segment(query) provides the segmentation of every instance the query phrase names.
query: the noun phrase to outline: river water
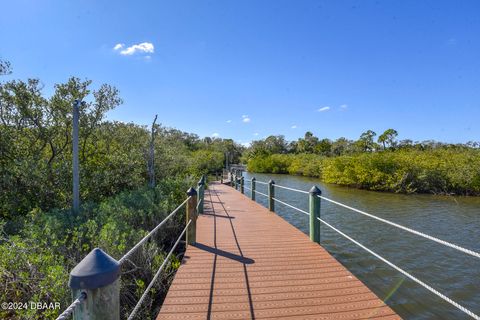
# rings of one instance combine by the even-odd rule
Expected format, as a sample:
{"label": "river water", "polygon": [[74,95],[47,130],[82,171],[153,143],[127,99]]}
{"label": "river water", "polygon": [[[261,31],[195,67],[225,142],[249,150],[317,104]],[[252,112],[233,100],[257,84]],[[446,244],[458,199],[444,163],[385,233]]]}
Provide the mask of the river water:
{"label": "river water", "polygon": [[[322,219],[421,280],[475,313],[480,315],[480,259],[471,256],[357,213],[322,200],[321,215]],[[274,180],[276,184],[307,191],[315,184],[321,189],[324,196],[350,206],[475,251],[480,253],[480,197],[458,197],[427,195],[408,195],[367,191],[326,184],[316,179],[289,175],[253,174],[245,172],[245,186],[250,187],[249,181],[254,175],[258,181]],[[470,319],[470,317],[407,278],[378,259],[322,224],[321,229],[321,244],[347,268],[400,315],[403,319]],[[308,233],[308,216],[276,202],[276,213],[304,232]],[[308,195],[301,193],[275,188],[275,197],[308,212]],[[257,191],[267,194],[267,186],[257,183]],[[267,206],[266,198],[257,194],[257,202]],[[250,190],[245,190],[246,195],[250,195]]]}

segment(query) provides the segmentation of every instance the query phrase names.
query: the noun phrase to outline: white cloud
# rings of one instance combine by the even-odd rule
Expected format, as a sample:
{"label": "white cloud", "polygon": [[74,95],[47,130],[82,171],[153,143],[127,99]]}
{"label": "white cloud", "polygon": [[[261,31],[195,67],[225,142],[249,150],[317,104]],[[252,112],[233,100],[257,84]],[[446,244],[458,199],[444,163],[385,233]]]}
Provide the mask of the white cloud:
{"label": "white cloud", "polygon": [[240,144],[243,145],[243,146],[248,148],[249,146],[250,148],[251,142],[244,142]]}
{"label": "white cloud", "polygon": [[319,107],[318,112],[324,112],[330,110],[330,107],[329,106],[325,106],[320,108]]}
{"label": "white cloud", "polygon": [[292,124],[291,129],[296,129],[297,127],[297,125],[293,125]]}
{"label": "white cloud", "polygon": [[249,123],[251,120],[251,118],[247,115],[242,115],[242,121],[245,123]]}
{"label": "white cloud", "polygon": [[231,123],[233,121],[231,120],[227,120],[226,123]]}
{"label": "white cloud", "polygon": [[152,43],[148,42],[144,42],[139,44],[135,44],[129,47],[125,48],[125,46],[123,43],[119,43],[115,45],[113,49],[117,52],[118,50],[121,55],[132,55],[136,53],[154,53],[154,46]]}
{"label": "white cloud", "polygon": [[347,109],[348,107],[348,105],[346,104],[342,104],[341,106],[340,104],[340,109],[343,110]]}
{"label": "white cloud", "polygon": [[216,133],[216,132],[211,135],[211,136],[215,138],[219,137],[219,133]]}
{"label": "white cloud", "polygon": [[257,133],[252,134],[255,136],[259,136],[259,133],[255,132]]}

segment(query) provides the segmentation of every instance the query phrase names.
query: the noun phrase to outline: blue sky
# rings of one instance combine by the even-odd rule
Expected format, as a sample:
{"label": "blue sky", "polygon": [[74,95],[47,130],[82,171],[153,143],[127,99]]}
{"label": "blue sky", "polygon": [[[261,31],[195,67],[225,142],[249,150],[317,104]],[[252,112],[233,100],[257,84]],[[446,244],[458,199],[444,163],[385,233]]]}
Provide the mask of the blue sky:
{"label": "blue sky", "polygon": [[38,77],[45,83],[45,94],[50,94],[54,83],[62,82],[73,75],[94,80],[94,86],[107,83],[117,86],[125,103],[107,116],[111,119],[149,124],[157,112],[162,124],[206,136],[216,133],[220,136],[246,142],[272,134],[283,134],[289,139],[296,139],[309,130],[321,137],[336,138],[341,137],[356,138],[365,130],[372,129],[378,133],[390,127],[397,129],[401,137],[416,140],[433,139],[450,142],[480,141],[480,1],[399,1],[303,1],[244,1],[103,1],[97,0],[69,1],[16,0],[3,2],[0,23],[0,57],[12,61],[14,74],[2,79]]}

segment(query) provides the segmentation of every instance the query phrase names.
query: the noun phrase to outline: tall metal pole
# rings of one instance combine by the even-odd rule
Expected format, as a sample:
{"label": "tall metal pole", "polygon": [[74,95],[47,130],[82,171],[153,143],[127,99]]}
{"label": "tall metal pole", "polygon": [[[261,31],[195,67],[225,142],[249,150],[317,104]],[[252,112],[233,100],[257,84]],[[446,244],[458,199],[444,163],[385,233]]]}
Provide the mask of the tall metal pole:
{"label": "tall metal pole", "polygon": [[72,135],[73,149],[72,147],[73,155],[72,153],[73,163],[73,213],[78,214],[80,210],[79,180],[79,119],[79,109],[82,102],[81,100],[75,100],[73,107],[73,130]]}

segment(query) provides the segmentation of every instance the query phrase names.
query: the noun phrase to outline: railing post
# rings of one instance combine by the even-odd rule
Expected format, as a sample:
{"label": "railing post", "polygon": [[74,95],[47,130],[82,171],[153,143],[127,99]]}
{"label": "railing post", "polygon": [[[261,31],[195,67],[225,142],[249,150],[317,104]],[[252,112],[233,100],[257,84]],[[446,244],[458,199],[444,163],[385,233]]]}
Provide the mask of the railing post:
{"label": "railing post", "polygon": [[238,178],[235,172],[234,177],[234,186],[237,191],[238,188]]}
{"label": "railing post", "polygon": [[116,320],[120,320],[120,264],[115,259],[111,257],[99,248],[94,248],[70,273],[69,286],[72,290],[73,299],[76,299],[82,292],[86,293],[86,298],[74,311],[74,320],[84,320],[97,319]]}
{"label": "railing post", "polygon": [[188,223],[191,219],[192,221],[186,233],[186,240],[187,246],[196,242],[196,226],[197,214],[196,210],[197,202],[197,192],[192,186],[187,192],[187,196],[191,198],[187,201],[186,212],[186,223]]}
{"label": "railing post", "polygon": [[243,175],[240,179],[240,185],[241,193],[244,194],[244,179]]}
{"label": "railing post", "polygon": [[230,172],[230,184],[233,189],[234,186],[234,177],[233,172]]}
{"label": "railing post", "polygon": [[203,214],[204,198],[204,192],[205,184],[203,176],[202,177],[198,183],[198,200],[197,198],[198,212],[199,214]]}
{"label": "railing post", "polygon": [[254,176],[251,180],[251,198],[254,202],[256,198],[255,192],[256,188],[256,179]]}
{"label": "railing post", "polygon": [[317,186],[313,186],[309,192],[309,197],[310,231],[310,237],[311,241],[315,242],[320,243],[320,221],[317,219],[320,218],[321,202],[320,196],[321,194],[321,190]]}
{"label": "railing post", "polygon": [[272,180],[271,179],[268,183],[268,192],[269,206],[269,210],[273,212],[275,211],[275,207],[274,200],[273,198],[275,197],[274,185],[276,183]]}

